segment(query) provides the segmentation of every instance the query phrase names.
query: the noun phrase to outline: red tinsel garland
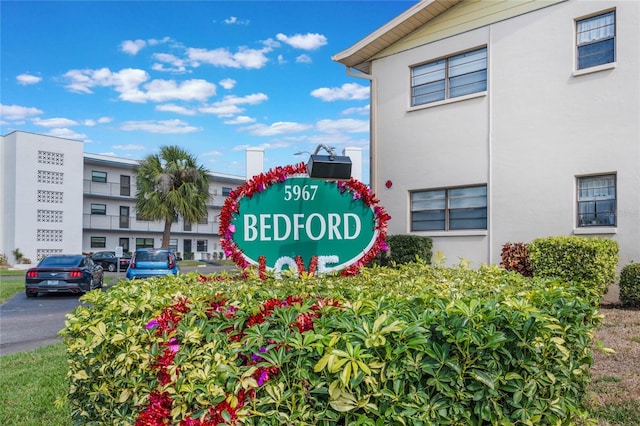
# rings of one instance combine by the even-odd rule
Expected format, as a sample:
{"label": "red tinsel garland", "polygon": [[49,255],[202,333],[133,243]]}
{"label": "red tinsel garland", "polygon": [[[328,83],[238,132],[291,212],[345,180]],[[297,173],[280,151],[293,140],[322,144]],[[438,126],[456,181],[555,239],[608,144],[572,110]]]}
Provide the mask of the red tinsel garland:
{"label": "red tinsel garland", "polygon": [[[257,192],[262,192],[273,184],[286,181],[289,177],[308,173],[305,163],[274,168],[265,173],[257,175],[236,189],[231,191],[225,201],[221,211],[219,231],[220,242],[226,256],[231,259],[242,269],[246,269],[249,265],[241,250],[233,240],[233,235],[236,231],[234,224],[232,223],[233,215],[238,213],[240,199],[245,196],[250,198]],[[348,192],[353,194],[353,199],[362,199],[366,206],[373,208],[375,216],[375,228],[378,232],[376,240],[370,249],[354,264],[341,272],[346,276],[357,274],[361,268],[370,262],[379,251],[388,249],[385,241],[387,234],[387,223],[391,218],[383,207],[379,205],[379,201],[367,185],[352,178],[348,180],[337,182],[337,188],[342,193]],[[259,273],[261,280],[266,278],[261,258],[259,268]],[[309,275],[316,273],[317,257],[315,265],[312,260],[309,269]],[[299,272],[304,272],[304,263],[296,258],[296,262]]]}

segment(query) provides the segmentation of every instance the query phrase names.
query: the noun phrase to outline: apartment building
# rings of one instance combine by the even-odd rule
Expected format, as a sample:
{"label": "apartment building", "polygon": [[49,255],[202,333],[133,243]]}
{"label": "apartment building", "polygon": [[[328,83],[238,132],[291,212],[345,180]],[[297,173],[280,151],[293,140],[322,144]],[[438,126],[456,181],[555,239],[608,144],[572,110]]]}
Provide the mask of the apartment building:
{"label": "apartment building", "polygon": [[[0,204],[0,250],[14,263],[12,252],[17,248],[28,259],[35,262],[48,254],[90,252],[114,249],[119,246],[128,251],[146,247],[160,247],[162,243],[163,222],[149,221],[136,215],[135,203],[136,187],[135,169],[137,161],[109,156],[84,153],[82,142],[44,135],[15,131],[0,138],[1,191]],[[218,238],[218,217],[226,195],[246,179],[241,176],[214,173],[210,174],[210,201],[207,207],[208,216],[198,223],[189,223],[178,217],[172,228],[169,246],[185,258],[206,259],[219,259],[224,257]]]}
{"label": "apartment building", "polygon": [[640,23],[640,1],[486,1],[424,0],[332,58],[347,67],[348,74],[371,82],[371,185],[390,215],[389,234],[418,234],[433,238],[435,252],[442,252],[450,265],[465,259],[475,263],[499,263],[501,247],[506,242],[529,242],[538,237],[569,235],[615,239],[620,245],[620,267],[631,261],[640,261]]}

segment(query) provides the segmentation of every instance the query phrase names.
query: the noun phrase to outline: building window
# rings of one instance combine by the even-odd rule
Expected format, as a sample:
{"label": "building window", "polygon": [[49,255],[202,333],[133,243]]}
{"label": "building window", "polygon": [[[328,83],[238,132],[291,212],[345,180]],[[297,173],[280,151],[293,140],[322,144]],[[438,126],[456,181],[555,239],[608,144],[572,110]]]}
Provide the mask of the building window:
{"label": "building window", "polygon": [[479,49],[413,67],[411,71],[411,106],[416,106],[474,93],[486,91],[487,87],[487,48]]}
{"label": "building window", "polygon": [[64,193],[60,191],[55,191],[37,190],[37,202],[42,203],[46,203],[63,204]]}
{"label": "building window", "polygon": [[37,229],[37,242],[63,242],[63,230],[41,229]]}
{"label": "building window", "polygon": [[178,249],[178,239],[170,239],[169,247],[172,251],[176,252]]}
{"label": "building window", "polygon": [[222,196],[228,196],[230,193],[232,189],[233,188],[227,187],[222,187]]}
{"label": "building window", "polygon": [[123,196],[130,196],[131,194],[131,186],[130,182],[131,182],[130,176],[126,175],[120,175],[120,195]]}
{"label": "building window", "polygon": [[136,238],[136,249],[143,248],[153,248],[154,246],[154,239],[152,238]]}
{"label": "building window", "polygon": [[63,223],[63,211],[37,209],[37,222]]}
{"label": "building window", "polygon": [[38,170],[38,176],[37,174],[38,183],[53,184],[62,185],[64,182],[64,173],[40,170]]}
{"label": "building window", "polygon": [[106,215],[106,204],[93,204],[92,202],[91,207],[91,214],[94,215]]}
{"label": "building window", "polygon": [[487,229],[487,185],[477,186],[433,190],[414,192],[410,193],[411,209],[411,230],[415,231]]}
{"label": "building window", "polygon": [[64,154],[55,152],[44,151],[38,150],[38,164],[44,164],[60,166],[64,166]]}
{"label": "building window", "polygon": [[197,240],[197,251],[200,252],[207,252],[208,248],[208,240]]}
{"label": "building window", "polygon": [[106,172],[98,171],[92,171],[92,181],[95,182],[106,183],[107,181],[107,174]]}
{"label": "building window", "polygon": [[578,223],[578,227],[601,226],[616,226],[616,174],[610,174],[608,175],[577,177],[577,201]]}
{"label": "building window", "polygon": [[577,51],[577,68],[582,69],[613,62],[615,61],[615,12],[613,11],[607,13],[576,21]]}
{"label": "building window", "polygon": [[198,224],[202,224],[206,225],[208,222],[208,212],[203,218],[198,221]]}
{"label": "building window", "polygon": [[93,235],[90,239],[90,247],[93,248],[106,248],[106,237],[93,237]]}

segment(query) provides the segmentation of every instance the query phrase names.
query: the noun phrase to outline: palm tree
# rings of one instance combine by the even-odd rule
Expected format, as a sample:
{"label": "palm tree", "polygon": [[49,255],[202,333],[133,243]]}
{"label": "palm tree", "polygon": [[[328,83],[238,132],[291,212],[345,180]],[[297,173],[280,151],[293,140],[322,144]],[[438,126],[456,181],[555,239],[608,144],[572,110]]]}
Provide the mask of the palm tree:
{"label": "palm tree", "polygon": [[164,220],[164,227],[162,243],[162,248],[169,248],[171,225],[181,215],[185,222],[196,223],[206,217],[207,213],[206,205],[210,197],[208,190],[209,186],[208,170],[196,164],[196,158],[178,146],[162,146],[158,154],[150,155],[136,167],[136,179],[137,183],[136,204],[137,213],[148,220]]}

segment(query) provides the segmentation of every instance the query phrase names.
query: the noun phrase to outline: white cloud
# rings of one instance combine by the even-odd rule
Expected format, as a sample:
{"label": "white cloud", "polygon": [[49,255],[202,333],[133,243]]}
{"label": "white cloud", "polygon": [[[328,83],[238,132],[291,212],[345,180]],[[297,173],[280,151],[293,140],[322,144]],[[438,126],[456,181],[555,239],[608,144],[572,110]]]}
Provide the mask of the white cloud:
{"label": "white cloud", "polygon": [[[186,72],[186,66],[184,60],[179,58],[174,55],[165,53],[157,53],[153,55],[154,59],[162,63],[157,63],[153,64],[152,69],[163,72],[171,72],[182,73]],[[164,63],[165,64],[169,64],[171,67],[165,67]]]}
{"label": "white cloud", "polygon": [[144,99],[156,102],[162,102],[174,99],[186,101],[196,100],[203,101],[216,94],[216,85],[201,79],[193,79],[178,83],[174,80],[154,80],[144,85],[144,87],[147,91],[144,95]]}
{"label": "white cloud", "polygon": [[140,151],[145,149],[146,148],[142,145],[132,144],[129,144],[125,145],[115,145],[112,147],[113,149],[126,151],[135,150]]}
{"label": "white cloud", "polygon": [[312,126],[305,124],[293,122],[275,122],[271,125],[257,124],[243,128],[241,130],[247,130],[250,134],[258,136],[270,136],[301,132],[310,129]]}
{"label": "white cloud", "polygon": [[173,104],[162,104],[164,105],[159,105],[154,108],[158,111],[171,112],[183,115],[193,116],[197,113],[193,110],[188,108]]}
{"label": "white cloud", "polygon": [[19,84],[22,85],[31,85],[36,84],[42,81],[42,77],[37,76],[29,74],[21,74],[16,77],[16,78]]}
{"label": "white cloud", "polygon": [[356,83],[345,83],[341,87],[325,88],[314,89],[311,93],[311,95],[324,101],[329,102],[339,100],[364,100],[369,98],[370,90],[368,86],[364,86]]}
{"label": "white cloud", "polygon": [[176,120],[152,121],[128,121],[123,123],[120,128],[126,131],[143,131],[151,133],[172,134],[184,134],[191,133],[202,130],[201,128],[190,126],[185,121],[174,119]]}
{"label": "white cloud", "polygon": [[266,54],[271,51],[271,48],[255,49],[251,49],[241,46],[235,54],[226,49],[221,48],[210,50],[199,48],[187,48],[187,54],[192,65],[197,67],[202,63],[204,63],[219,67],[241,68],[252,69],[259,69],[265,66],[268,61]]}
{"label": "white cloud", "polygon": [[174,80],[154,80],[144,85],[144,91],[139,86],[150,79],[146,71],[138,69],[124,69],[114,73],[106,67],[98,70],[70,70],[63,76],[71,82],[65,87],[73,92],[91,94],[94,87],[113,87],[119,94],[120,100],[139,103],[144,103],[148,101],[162,102],[174,99],[186,101],[204,101],[216,93],[216,85],[201,79],[187,80],[179,83]]}
{"label": "white cloud", "polygon": [[279,64],[285,64],[288,62],[283,58],[285,57],[281,54],[280,53],[277,57],[277,60]]}
{"label": "white cloud", "polygon": [[222,156],[223,154],[222,152],[215,150],[211,150],[213,151],[209,151],[201,154],[199,155],[203,157],[214,156]]}
{"label": "white cloud", "polygon": [[224,121],[224,124],[234,125],[241,124],[247,124],[252,123],[256,121],[257,120],[253,118],[248,116],[237,116],[230,120],[228,120]]}
{"label": "white cloud", "polygon": [[214,114],[220,117],[229,117],[244,112],[244,109],[238,105],[255,105],[268,100],[268,96],[263,93],[255,93],[243,97],[239,97],[232,95],[225,96],[222,101],[219,101],[209,105],[199,108],[199,112]]}
{"label": "white cloud", "polygon": [[0,115],[3,119],[11,121],[17,121],[26,119],[43,113],[43,111],[39,109],[32,107],[25,107],[17,105],[6,105],[0,104]]}
{"label": "white cloud", "polygon": [[50,130],[47,134],[53,136],[63,138],[79,140],[83,140],[87,139],[87,134],[78,133],[70,129],[64,128],[55,128]]}
{"label": "white cloud", "polygon": [[170,37],[166,36],[161,39],[148,39],[148,44],[153,46],[161,44],[169,43],[169,42],[173,40]]}
{"label": "white cloud", "polygon": [[149,79],[149,76],[145,70],[127,68],[114,73],[108,68],[95,69],[97,70],[86,69],[80,70],[81,69],[70,70],[62,76],[71,82],[64,87],[73,92],[91,94],[94,87],[114,87],[117,92],[121,93],[121,98],[126,94],[136,91],[138,86]]}
{"label": "white cloud", "polygon": [[276,142],[267,143],[263,143],[258,145],[251,145],[247,144],[239,145],[233,147],[232,151],[243,151],[249,148],[260,148],[264,150],[269,150],[281,148],[289,148],[294,144],[285,140],[280,140]]}
{"label": "white cloud", "polygon": [[296,63],[312,63],[312,60],[310,56],[305,54],[301,54],[303,55],[299,55],[296,59]]}
{"label": "white cloud", "polygon": [[314,50],[318,48],[327,44],[327,39],[324,35],[316,33],[298,34],[292,36],[288,36],[284,34],[280,33],[276,35],[276,39],[291,46],[298,49],[309,50]]}
{"label": "white cloud", "polygon": [[222,87],[228,90],[229,90],[235,87],[236,83],[237,83],[236,80],[229,78],[228,78],[221,80],[219,83]]}
{"label": "white cloud", "polygon": [[75,126],[80,125],[77,121],[65,118],[56,118],[44,119],[35,118],[32,122],[38,126],[47,127],[57,128]]}
{"label": "white cloud", "polygon": [[358,107],[348,108],[342,111],[341,114],[344,115],[353,115],[351,114],[360,115],[368,115],[370,112],[370,105],[367,105],[363,107]]}
{"label": "white cloud", "polygon": [[325,120],[321,120],[316,123],[316,128],[320,131],[328,133],[340,133],[344,132],[351,133],[362,133],[370,131],[369,125],[369,121],[367,120],[346,119],[332,120],[327,119]]}
{"label": "white cloud", "polygon": [[145,47],[146,43],[144,40],[138,39],[136,40],[126,40],[121,43],[121,51],[122,51],[131,55],[136,55],[141,49]]}
{"label": "white cloud", "polygon": [[97,124],[101,124],[110,123],[113,119],[109,117],[102,117],[97,120],[91,119],[86,119],[82,121],[82,124],[91,127],[96,125]]}
{"label": "white cloud", "polygon": [[234,16],[230,16],[230,17],[223,20],[224,23],[230,25],[248,25],[250,21],[248,20],[241,20]]}

